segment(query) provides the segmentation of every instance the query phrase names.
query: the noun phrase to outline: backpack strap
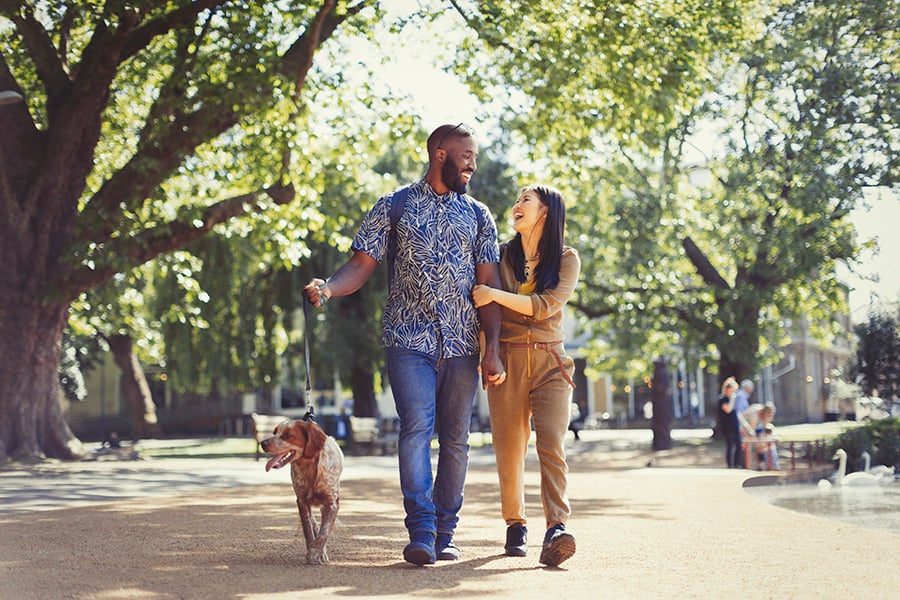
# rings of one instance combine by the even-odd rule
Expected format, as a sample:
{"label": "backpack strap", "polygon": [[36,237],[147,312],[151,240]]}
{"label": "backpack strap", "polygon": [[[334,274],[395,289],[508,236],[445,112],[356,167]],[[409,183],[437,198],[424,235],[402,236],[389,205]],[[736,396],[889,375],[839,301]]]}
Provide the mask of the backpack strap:
{"label": "backpack strap", "polygon": [[472,205],[474,209],[476,214],[477,224],[477,235],[480,235],[483,229],[484,224],[483,213],[479,208],[474,198],[469,197],[471,196],[465,195],[472,201]]}
{"label": "backpack strap", "polygon": [[390,226],[387,253],[388,289],[390,289],[394,271],[394,259],[397,253],[397,238],[396,229],[400,219],[405,209],[406,202],[411,192],[411,184],[400,189],[392,196],[389,214]]}

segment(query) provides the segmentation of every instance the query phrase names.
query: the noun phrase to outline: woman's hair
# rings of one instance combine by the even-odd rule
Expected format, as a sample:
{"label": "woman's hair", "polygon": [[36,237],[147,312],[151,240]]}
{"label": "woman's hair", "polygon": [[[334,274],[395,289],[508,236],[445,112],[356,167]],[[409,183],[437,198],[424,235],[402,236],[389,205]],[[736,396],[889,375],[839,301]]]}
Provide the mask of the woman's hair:
{"label": "woman's hair", "polygon": [[723,396],[727,395],[727,389],[736,389],[739,387],[737,382],[734,377],[729,377],[723,381],[722,384],[721,392]]}
{"label": "woman's hair", "polygon": [[[536,193],[543,204],[548,207],[548,211],[538,249],[540,257],[539,263],[535,271],[535,291],[539,293],[547,289],[554,289],[559,283],[559,273],[564,240],[565,226],[565,206],[561,193],[551,186],[543,184],[533,184],[525,187],[522,191],[532,190]],[[509,244],[508,251],[513,264],[515,274],[518,281],[526,282],[524,249],[522,245],[521,234],[517,233]]]}

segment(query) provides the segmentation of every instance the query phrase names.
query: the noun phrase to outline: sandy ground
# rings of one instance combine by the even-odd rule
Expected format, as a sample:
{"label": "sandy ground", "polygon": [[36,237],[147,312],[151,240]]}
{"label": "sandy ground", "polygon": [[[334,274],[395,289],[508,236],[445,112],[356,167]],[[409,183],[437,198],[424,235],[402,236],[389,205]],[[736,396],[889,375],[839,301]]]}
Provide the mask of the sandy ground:
{"label": "sandy ground", "polygon": [[296,506],[285,472],[264,474],[263,461],[227,459],[113,462],[0,470],[0,599],[213,599],[522,597],[526,598],[895,598],[900,585],[900,569],[896,569],[900,535],[775,508],[743,491],[742,482],[755,473],[721,469],[718,447],[706,445],[653,454],[636,444],[608,441],[570,444],[570,499],[574,510],[569,528],[577,537],[578,553],[558,568],[545,568],[537,562],[543,530],[536,465],[530,464],[526,491],[532,518],[529,556],[520,559],[502,555],[505,527],[499,516],[497,484],[489,448],[474,452],[457,541],[463,552],[462,560],[418,568],[401,560],[406,537],[394,458],[348,457],[342,488],[341,522],[329,542],[330,565],[305,566],[302,535],[297,532]]}

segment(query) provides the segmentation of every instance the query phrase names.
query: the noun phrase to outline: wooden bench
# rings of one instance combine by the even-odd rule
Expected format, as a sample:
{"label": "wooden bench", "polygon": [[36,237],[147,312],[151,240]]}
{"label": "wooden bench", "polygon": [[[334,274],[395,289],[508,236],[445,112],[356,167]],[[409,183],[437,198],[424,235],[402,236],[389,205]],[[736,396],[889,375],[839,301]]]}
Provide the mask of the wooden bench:
{"label": "wooden bench", "polygon": [[353,450],[357,451],[361,446],[367,448],[370,454],[375,454],[377,450],[383,455],[396,453],[399,436],[396,431],[388,430],[376,417],[358,417],[350,414],[349,418],[351,431],[350,436]]}
{"label": "wooden bench", "polygon": [[379,428],[379,434],[376,443],[382,454],[396,454],[398,450],[399,438],[399,420],[395,419],[388,419],[386,418],[381,421]]}
{"label": "wooden bench", "polygon": [[272,436],[275,428],[284,421],[289,420],[289,417],[276,415],[261,415],[254,412],[251,416],[253,433],[256,443],[256,461],[262,455],[260,442],[264,439]]}

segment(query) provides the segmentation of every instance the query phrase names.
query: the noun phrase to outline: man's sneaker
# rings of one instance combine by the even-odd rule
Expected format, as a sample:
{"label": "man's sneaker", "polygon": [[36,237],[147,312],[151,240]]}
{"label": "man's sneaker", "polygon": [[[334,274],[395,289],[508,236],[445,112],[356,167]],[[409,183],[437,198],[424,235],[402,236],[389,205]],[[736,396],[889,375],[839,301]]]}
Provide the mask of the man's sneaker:
{"label": "man's sneaker", "polygon": [[436,559],[435,550],[435,534],[425,531],[420,532],[410,532],[410,543],[406,545],[403,551],[403,556],[406,561],[419,566],[434,563]]}
{"label": "man's sneaker", "polygon": [[505,552],[507,556],[525,557],[527,553],[527,530],[526,526],[520,523],[515,523],[507,528],[506,537]]}
{"label": "man's sneaker", "polygon": [[437,533],[435,544],[436,558],[438,560],[459,560],[461,556],[461,550],[454,544],[451,533]]}
{"label": "man's sneaker", "polygon": [[545,536],[539,562],[549,566],[557,566],[575,554],[576,546],[574,536],[566,531],[564,524],[557,524],[548,529]]}

